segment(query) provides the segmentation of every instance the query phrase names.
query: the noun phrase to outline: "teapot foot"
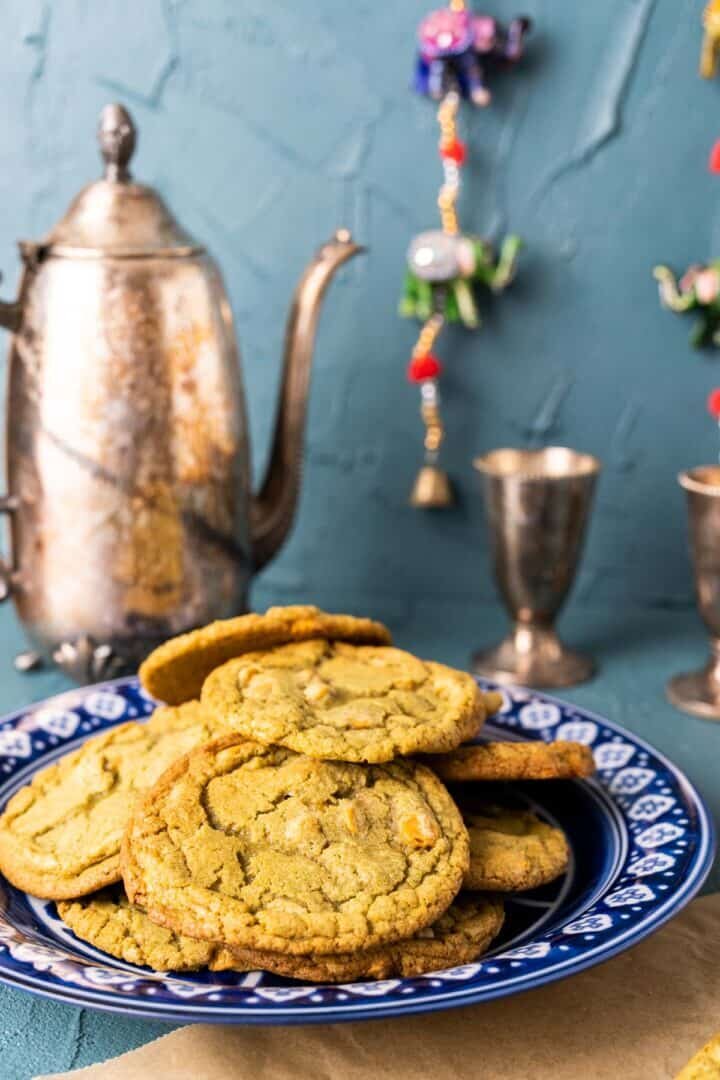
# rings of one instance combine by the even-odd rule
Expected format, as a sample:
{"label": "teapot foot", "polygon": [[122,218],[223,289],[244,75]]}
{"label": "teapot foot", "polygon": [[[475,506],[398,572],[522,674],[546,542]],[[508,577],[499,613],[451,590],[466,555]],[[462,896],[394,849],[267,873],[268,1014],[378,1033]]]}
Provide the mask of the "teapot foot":
{"label": "teapot foot", "polygon": [[35,650],[26,650],[17,654],[14,659],[13,665],[18,672],[25,674],[33,673],[40,670],[44,667],[44,659],[41,653]]}
{"label": "teapot foot", "polygon": [[109,644],[97,643],[92,637],[85,635],[71,641],[61,642],[53,652],[52,657],[57,666],[78,683],[85,684],[113,678],[127,672],[133,666],[128,660],[115,652]]}

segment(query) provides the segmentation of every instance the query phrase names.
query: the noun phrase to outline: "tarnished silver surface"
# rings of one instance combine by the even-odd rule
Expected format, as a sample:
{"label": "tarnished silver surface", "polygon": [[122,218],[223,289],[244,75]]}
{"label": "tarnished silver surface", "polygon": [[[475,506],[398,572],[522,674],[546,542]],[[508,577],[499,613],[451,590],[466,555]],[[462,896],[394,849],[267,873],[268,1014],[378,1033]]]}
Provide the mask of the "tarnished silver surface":
{"label": "tarnished silver surface", "polygon": [[9,495],[0,505],[10,515],[11,559],[0,572],[32,641],[80,679],[97,673],[98,660],[114,670],[135,665],[156,643],[193,626],[245,610],[249,575],[277,552],[291,524],[298,494],[306,400],[320,300],[335,270],[359,249],[343,231],[319,252],[298,285],[288,326],[284,373],[272,459],[257,503],[251,504],[246,416],[230,307],[219,272],[211,257],[179,226],[155,191],[131,180],[127,166],[135,135],[127,111],[110,105],[100,123],[106,176],[83,190],[43,243],[20,245],[25,264],[18,302],[0,306],[0,324],[11,330],[6,433]]}
{"label": "tarnished silver surface", "polygon": [[667,684],[667,695],[670,702],[683,711],[709,719],[720,720],[720,466],[712,465],[692,469],[679,475],[679,482],[686,492],[690,534],[690,549],[694,570],[697,601],[700,614],[710,636],[710,654],[704,667],[699,670],[674,676]]}
{"label": "tarnished silver surface", "polygon": [[495,575],[498,587],[515,625],[501,644],[473,656],[473,671],[499,681],[539,687],[557,687],[575,684],[589,678],[595,668],[592,661],[565,648],[552,627],[573,581],[580,556],[600,462],[596,458],[562,447],[552,447],[541,450],[499,449],[475,460],[475,466],[482,475],[487,520],[492,543]]}

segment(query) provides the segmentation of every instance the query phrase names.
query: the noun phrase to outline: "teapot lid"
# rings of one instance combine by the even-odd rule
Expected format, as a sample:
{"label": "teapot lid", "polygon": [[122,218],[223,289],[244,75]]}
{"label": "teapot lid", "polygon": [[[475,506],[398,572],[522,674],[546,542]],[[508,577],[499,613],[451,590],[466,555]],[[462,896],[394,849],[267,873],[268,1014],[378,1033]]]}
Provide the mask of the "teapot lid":
{"label": "teapot lid", "polygon": [[88,185],[79,192],[64,216],[49,233],[42,245],[48,253],[78,257],[104,257],[180,256],[199,253],[204,250],[178,223],[158,193],[152,188],[133,181],[128,168],[137,140],[136,128],[129,113],[121,104],[109,104],[101,112],[98,130],[98,140],[105,167],[104,177]]}

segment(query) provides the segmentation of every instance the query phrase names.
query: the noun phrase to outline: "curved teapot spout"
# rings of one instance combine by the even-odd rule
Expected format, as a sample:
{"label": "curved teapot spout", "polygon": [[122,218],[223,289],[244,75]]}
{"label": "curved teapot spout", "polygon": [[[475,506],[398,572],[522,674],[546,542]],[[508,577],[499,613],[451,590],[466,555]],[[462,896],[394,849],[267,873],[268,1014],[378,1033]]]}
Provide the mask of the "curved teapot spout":
{"label": "curved teapot spout", "polygon": [[260,569],[276,554],[289,532],[298,500],[302,470],[302,455],[309,383],[316,333],[322,298],[331,279],[340,266],[363,249],[354,242],[349,231],[341,228],[320,250],[304,272],[295,291],[286,329],[284,363],[279,405],[275,426],[271,458],[259,493],[254,498],[252,508],[252,542],[255,567]]}

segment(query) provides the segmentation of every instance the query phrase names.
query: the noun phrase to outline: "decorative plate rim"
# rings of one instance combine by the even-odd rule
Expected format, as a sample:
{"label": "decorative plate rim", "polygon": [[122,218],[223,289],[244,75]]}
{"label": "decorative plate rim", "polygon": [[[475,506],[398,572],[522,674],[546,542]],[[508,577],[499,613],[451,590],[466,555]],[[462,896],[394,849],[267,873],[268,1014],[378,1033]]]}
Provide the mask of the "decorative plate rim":
{"label": "decorative plate rim", "polygon": [[[661,843],[635,850],[629,843],[633,834],[628,810],[621,807],[622,791],[613,794],[609,786],[625,767],[603,768],[591,781],[575,781],[602,806],[604,824],[615,829],[614,865],[585,904],[565,926],[524,939],[476,963],[411,980],[393,979],[374,984],[358,983],[339,986],[289,988],[285,1001],[280,987],[275,1000],[260,988],[261,1001],[239,1004],[196,1000],[204,996],[230,994],[240,991],[253,998],[253,985],[199,989],[185,997],[176,991],[184,984],[182,974],[151,978],[148,973],[125,964],[117,968],[109,958],[107,971],[113,970],[120,981],[161,987],[174,1000],[156,1000],[99,987],[78,985],[44,969],[41,961],[17,960],[11,953],[11,927],[20,939],[23,933],[0,910],[0,983],[67,1003],[132,1017],[179,1023],[190,1022],[281,1025],[349,1021],[414,1014],[487,1001],[548,984],[596,965],[633,946],[666,923],[698,893],[712,866],[715,853],[715,826],[705,800],[681,770],[643,738],[595,712],[539,691],[518,687],[498,686],[488,680],[477,680],[482,685],[503,691],[505,706],[495,726],[510,738],[517,729],[526,737],[550,740],[550,732],[564,724],[583,724],[595,734],[587,742],[592,745],[603,728],[625,747],[636,751],[657,763],[676,785],[680,806],[697,818],[695,843],[684,853],[689,862],[684,875],[662,899],[639,880],[613,892],[635,857],[650,857]],[[0,717],[0,736],[43,711],[58,712],[119,688],[147,702],[146,712],[154,704],[140,688],[136,676],[127,676],[67,691]],[[623,914],[629,921],[625,928],[613,923],[611,916],[593,913],[593,908],[632,888],[648,890],[655,901],[637,920]],[[594,925],[582,926],[589,918],[604,930],[616,926],[615,932],[609,937],[587,946],[578,953],[569,948],[565,959],[558,954],[551,963],[532,966],[533,959],[542,961],[555,946],[547,945],[547,951],[532,957],[532,950],[544,946],[543,937],[570,933],[595,941]],[[495,961],[510,961],[519,971],[484,985],[453,980],[470,980]],[[528,707],[550,707],[551,720],[538,718],[531,724],[517,723],[517,717]],[[398,997],[385,1001],[382,996],[406,985],[428,986],[415,1000]],[[7,776],[0,775],[0,792],[4,801],[13,782],[32,762]],[[126,708],[122,715],[98,721],[94,729],[125,721],[131,698],[123,692]],[[103,971],[99,962],[67,955],[77,967],[78,959],[91,970]],[[640,835],[652,833],[655,819],[649,819]],[[334,991],[330,1002],[322,1002],[322,992]],[[661,802],[675,803],[666,796],[649,796]],[[64,742],[75,741],[76,726]],[[508,710],[514,721],[502,719]],[[613,748],[607,741],[600,746]],[[638,795],[642,788],[628,794]]]}

